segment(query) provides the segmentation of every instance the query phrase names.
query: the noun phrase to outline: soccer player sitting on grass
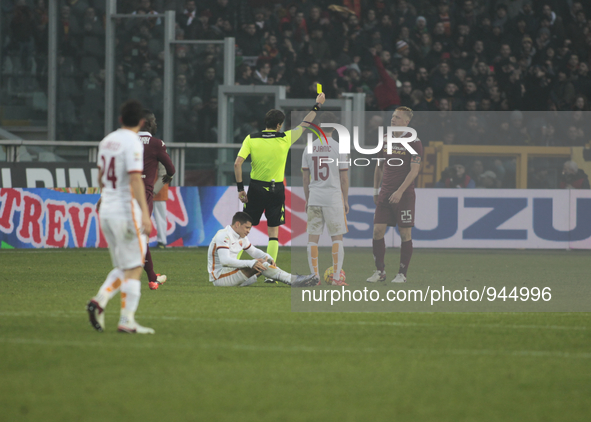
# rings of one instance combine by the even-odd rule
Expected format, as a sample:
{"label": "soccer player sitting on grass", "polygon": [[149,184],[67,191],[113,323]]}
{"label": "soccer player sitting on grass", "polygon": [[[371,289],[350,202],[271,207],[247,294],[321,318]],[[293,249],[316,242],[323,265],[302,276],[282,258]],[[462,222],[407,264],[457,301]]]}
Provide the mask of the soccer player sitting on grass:
{"label": "soccer player sitting on grass", "polygon": [[[258,274],[262,274],[266,277],[294,287],[303,287],[316,285],[319,281],[315,274],[305,275],[292,275],[275,266],[275,261],[271,256],[252,245],[247,237],[252,227],[252,219],[246,212],[237,212],[232,219],[232,225],[218,231],[210,243],[208,254],[208,264],[209,280],[215,286],[247,286],[256,282]],[[237,260],[238,253],[243,250],[251,256],[253,260]]]}
{"label": "soccer player sitting on grass", "polygon": [[[305,149],[302,158],[303,188],[306,200],[308,244],[307,251],[310,270],[318,276],[318,242],[326,224],[332,240],[333,274],[332,285],[347,285],[340,277],[344,258],[343,235],[348,232],[346,216],[349,210],[348,199],[348,170],[349,166],[347,154],[339,154],[339,143],[332,138],[333,128],[325,127],[327,141],[316,139],[312,144],[312,154]],[[337,123],[337,117],[332,112],[326,112],[320,116],[320,123]]]}

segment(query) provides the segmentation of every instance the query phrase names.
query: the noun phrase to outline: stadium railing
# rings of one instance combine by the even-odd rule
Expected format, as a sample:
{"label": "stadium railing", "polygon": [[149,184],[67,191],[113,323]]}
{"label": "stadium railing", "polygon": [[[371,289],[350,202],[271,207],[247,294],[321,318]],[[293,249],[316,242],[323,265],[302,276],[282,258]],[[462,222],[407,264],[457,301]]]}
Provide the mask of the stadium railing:
{"label": "stadium railing", "polygon": [[[504,157],[516,159],[516,188],[526,189],[531,158],[538,157],[557,158],[563,161],[572,159],[583,162],[583,147],[539,147],[444,145],[442,142],[432,142],[425,149],[423,167],[417,183],[418,187],[433,187],[435,183],[440,180],[443,171],[454,157],[472,157],[476,159],[483,157]],[[234,183],[229,173],[233,171],[233,158],[242,144],[236,143],[169,143],[167,147],[178,173],[173,180],[172,186],[197,185],[226,185]],[[0,162],[12,163],[17,162],[62,162],[66,165],[70,162],[96,162],[99,141],[57,141],[35,140],[0,140]],[[190,150],[200,156],[209,156],[208,160],[193,161],[187,157]],[[293,179],[295,184],[300,176],[298,172],[288,172],[288,183]],[[351,179],[351,186],[363,186],[362,180]],[[304,144],[291,147],[297,154],[302,152]],[[250,170],[249,162],[245,162],[244,169],[246,178]],[[219,173],[224,168],[225,177],[220,178]],[[223,162],[221,152],[225,152]]]}

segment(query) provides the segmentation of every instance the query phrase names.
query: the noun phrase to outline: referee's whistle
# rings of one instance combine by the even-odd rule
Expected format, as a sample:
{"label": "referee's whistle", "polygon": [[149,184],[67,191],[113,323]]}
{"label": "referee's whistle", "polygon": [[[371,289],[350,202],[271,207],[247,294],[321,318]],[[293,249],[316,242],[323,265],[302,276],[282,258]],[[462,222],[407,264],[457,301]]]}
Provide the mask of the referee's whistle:
{"label": "referee's whistle", "polygon": [[321,94],[322,92],[322,86],[321,84],[317,84],[317,94]]}

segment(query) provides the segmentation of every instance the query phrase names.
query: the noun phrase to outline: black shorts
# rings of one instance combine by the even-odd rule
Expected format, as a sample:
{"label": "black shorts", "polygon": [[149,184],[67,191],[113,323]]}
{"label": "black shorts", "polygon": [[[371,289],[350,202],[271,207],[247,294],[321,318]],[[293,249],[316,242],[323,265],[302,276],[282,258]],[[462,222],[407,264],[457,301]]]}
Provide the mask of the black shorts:
{"label": "black shorts", "polygon": [[252,218],[254,226],[258,225],[261,217],[264,211],[267,220],[268,227],[276,227],[285,224],[285,191],[283,182],[276,183],[273,192],[271,187],[271,183],[254,180],[251,180],[247,194],[248,202],[244,205],[244,210]]}

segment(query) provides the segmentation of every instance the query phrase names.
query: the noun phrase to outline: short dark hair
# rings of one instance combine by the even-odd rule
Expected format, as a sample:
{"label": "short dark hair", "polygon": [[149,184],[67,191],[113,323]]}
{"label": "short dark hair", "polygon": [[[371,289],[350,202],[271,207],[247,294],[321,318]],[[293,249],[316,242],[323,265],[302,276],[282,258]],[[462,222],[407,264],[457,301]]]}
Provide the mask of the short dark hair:
{"label": "short dark hair", "polygon": [[237,221],[241,224],[245,224],[248,222],[252,223],[252,219],[248,213],[244,212],[238,212],[236,213],[235,213],[232,219],[232,225],[234,225]]}
{"label": "short dark hair", "polygon": [[266,128],[270,129],[274,129],[285,121],[285,115],[282,111],[275,109],[271,109],[273,110],[268,111],[265,117],[265,124]]}
{"label": "short dark hair", "polygon": [[143,117],[144,108],[139,100],[131,99],[122,104],[120,108],[121,121],[123,126],[130,127],[134,127],[138,126],[140,122]]}
{"label": "short dark hair", "polygon": [[150,110],[148,109],[144,109],[143,112],[143,118],[146,119],[147,119],[154,115],[154,113]]}

